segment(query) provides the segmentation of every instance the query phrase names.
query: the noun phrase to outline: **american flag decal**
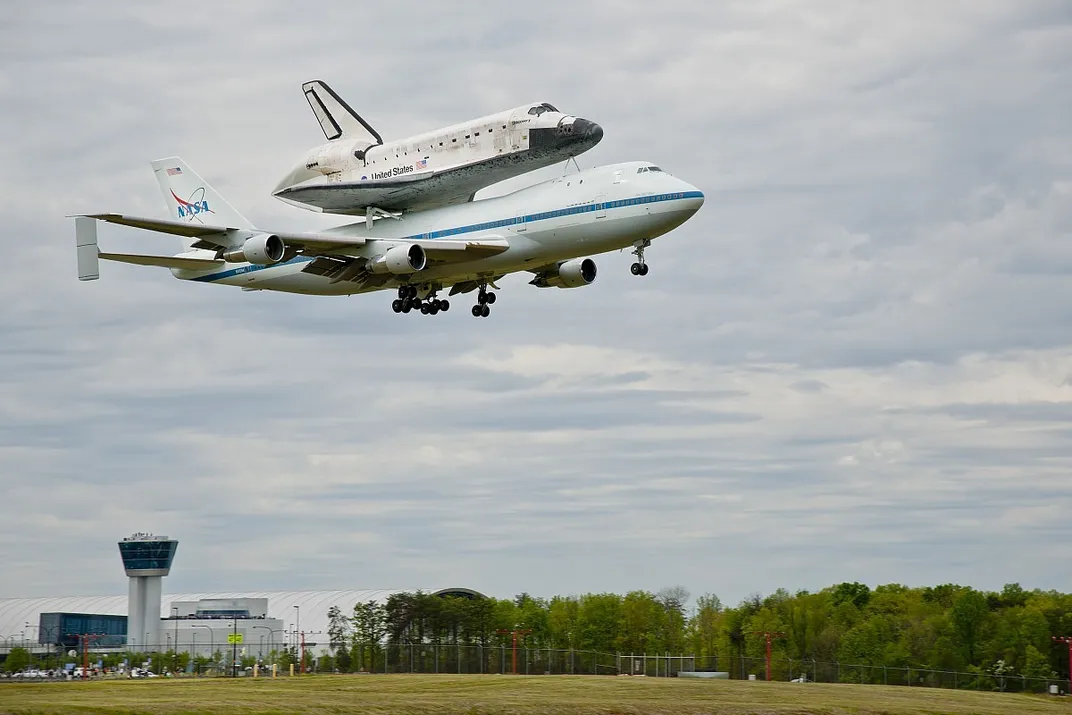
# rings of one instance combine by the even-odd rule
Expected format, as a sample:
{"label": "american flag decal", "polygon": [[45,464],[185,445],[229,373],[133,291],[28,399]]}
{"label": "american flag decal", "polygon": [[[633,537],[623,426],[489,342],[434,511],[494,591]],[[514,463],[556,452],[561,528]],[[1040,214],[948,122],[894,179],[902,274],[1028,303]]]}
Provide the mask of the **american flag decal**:
{"label": "american flag decal", "polygon": [[421,159],[423,160],[418,160],[415,165],[417,169],[423,169],[427,168],[427,159]]}
{"label": "american flag decal", "polygon": [[170,177],[171,176],[177,175],[182,173],[181,168],[176,167],[174,168],[169,168],[167,169],[167,173]]}

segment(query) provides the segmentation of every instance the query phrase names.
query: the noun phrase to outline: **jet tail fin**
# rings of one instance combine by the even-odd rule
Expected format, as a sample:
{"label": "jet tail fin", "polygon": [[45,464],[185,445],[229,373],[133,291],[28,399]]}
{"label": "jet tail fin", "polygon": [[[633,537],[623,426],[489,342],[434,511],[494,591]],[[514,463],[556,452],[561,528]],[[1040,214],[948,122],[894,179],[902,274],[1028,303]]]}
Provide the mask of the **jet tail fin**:
{"label": "jet tail fin", "polygon": [[193,224],[210,224],[235,229],[253,229],[253,224],[234,208],[214,189],[179,157],[170,157],[164,159],[154,160],[151,164],[168,208],[170,217]]}
{"label": "jet tail fin", "polygon": [[330,142],[343,136],[352,137],[365,133],[373,139],[373,144],[382,144],[383,140],[377,131],[361,117],[325,83],[319,79],[303,83],[302,89],[308,102],[326,137]]}

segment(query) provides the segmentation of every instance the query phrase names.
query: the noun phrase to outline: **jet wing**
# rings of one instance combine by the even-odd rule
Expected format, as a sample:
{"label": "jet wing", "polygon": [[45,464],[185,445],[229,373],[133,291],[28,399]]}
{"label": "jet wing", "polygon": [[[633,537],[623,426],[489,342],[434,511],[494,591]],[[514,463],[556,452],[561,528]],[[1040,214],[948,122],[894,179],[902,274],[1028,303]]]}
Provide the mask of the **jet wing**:
{"label": "jet wing", "polygon": [[[271,232],[279,236],[289,248],[295,249],[306,255],[357,256],[357,249],[364,249],[367,244],[381,244],[387,247],[392,245],[417,243],[425,250],[430,261],[438,263],[460,262],[497,254],[509,249],[509,244],[502,236],[486,236],[469,241],[429,239],[383,238],[314,233]],[[115,214],[98,214],[85,217],[152,231],[199,239],[193,247],[206,249],[229,248],[236,246],[246,237],[253,235],[259,231]]]}
{"label": "jet wing", "polygon": [[449,240],[406,240],[370,239],[370,241],[382,241],[386,243],[416,243],[424,249],[430,262],[437,263],[450,263],[468,261],[486,257],[506,251],[510,244],[504,238],[497,236],[486,236],[481,238],[467,241]]}

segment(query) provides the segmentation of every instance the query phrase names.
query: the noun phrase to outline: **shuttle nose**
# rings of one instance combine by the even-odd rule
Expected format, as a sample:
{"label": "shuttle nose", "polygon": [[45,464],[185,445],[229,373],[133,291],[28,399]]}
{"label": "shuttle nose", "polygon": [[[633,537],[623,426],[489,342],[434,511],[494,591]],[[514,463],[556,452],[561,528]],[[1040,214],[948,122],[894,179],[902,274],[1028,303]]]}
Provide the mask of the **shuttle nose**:
{"label": "shuttle nose", "polygon": [[603,129],[599,124],[582,118],[576,118],[573,122],[571,130],[574,137],[579,138],[586,142],[590,142],[593,146],[601,140],[603,136]]}

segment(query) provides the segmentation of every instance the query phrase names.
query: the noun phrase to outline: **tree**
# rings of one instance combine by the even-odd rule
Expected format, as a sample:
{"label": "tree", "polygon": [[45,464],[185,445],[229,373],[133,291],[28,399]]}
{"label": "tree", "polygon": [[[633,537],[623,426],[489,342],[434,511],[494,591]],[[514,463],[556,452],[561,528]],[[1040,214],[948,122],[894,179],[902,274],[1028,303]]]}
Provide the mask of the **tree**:
{"label": "tree", "polygon": [[[1030,679],[1052,679],[1057,677],[1057,673],[1051,666],[1046,655],[1032,645],[1028,645],[1025,654],[1025,662],[1021,671],[1023,676]],[[1038,690],[1042,690],[1041,684],[1037,683],[1032,689]]]}
{"label": "tree", "polygon": [[983,594],[973,589],[965,589],[954,600],[951,611],[951,617],[953,626],[958,639],[966,654],[968,661],[971,665],[977,665],[977,651],[984,624],[989,613],[986,598]]}
{"label": "tree", "polygon": [[328,611],[329,626],[328,631],[330,647],[333,651],[343,650],[347,649],[351,628],[351,620],[345,616],[339,607],[333,605]]}
{"label": "tree", "polygon": [[10,649],[5,664],[5,669],[9,672],[18,672],[23,670],[29,666],[31,661],[31,656],[29,652],[26,648],[16,646]]}
{"label": "tree", "polygon": [[682,585],[662,589],[657,596],[657,600],[663,611],[663,616],[660,620],[660,637],[656,647],[664,651],[680,653],[684,646],[685,626],[685,607],[689,597],[689,593]]}
{"label": "tree", "polygon": [[376,657],[384,637],[388,632],[387,614],[384,606],[373,600],[362,603],[355,604],[352,619],[354,630],[355,645],[359,647],[361,657],[367,651],[370,656],[370,670],[374,672],[376,668]]}
{"label": "tree", "polygon": [[867,585],[856,582],[849,583],[845,582],[837,585],[833,591],[833,598],[835,606],[847,602],[851,602],[857,609],[861,610],[865,608],[870,600],[871,592]]}

